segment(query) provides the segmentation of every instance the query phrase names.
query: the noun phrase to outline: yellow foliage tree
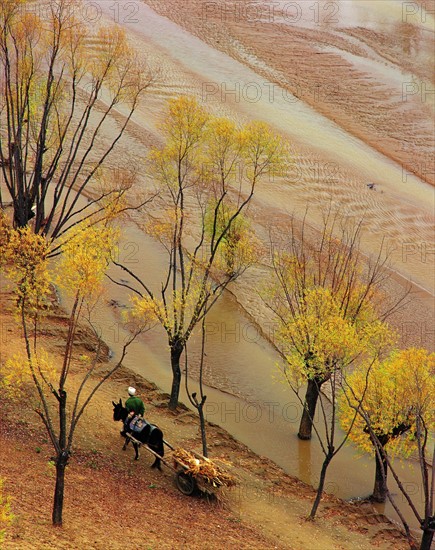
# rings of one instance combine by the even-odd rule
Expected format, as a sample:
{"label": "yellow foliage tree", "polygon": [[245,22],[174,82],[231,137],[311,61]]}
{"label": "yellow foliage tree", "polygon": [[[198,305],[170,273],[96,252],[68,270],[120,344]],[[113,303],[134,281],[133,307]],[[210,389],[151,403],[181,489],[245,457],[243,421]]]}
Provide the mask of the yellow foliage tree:
{"label": "yellow foliage tree", "polygon": [[[99,335],[92,325],[91,312],[102,291],[103,278],[118,240],[118,229],[108,222],[100,225],[80,224],[62,243],[62,254],[53,268],[49,269],[50,242],[43,236],[35,234],[28,227],[10,230],[6,248],[7,261],[3,267],[8,278],[12,281],[17,298],[17,309],[24,335],[25,353],[12,355],[0,368],[0,381],[4,392],[19,397],[19,388],[32,383],[36,389],[36,397],[28,400],[42,420],[55,451],[56,481],[54,495],[52,519],[54,525],[62,525],[65,473],[65,469],[71,454],[75,430],[82,415],[97,390],[120,366],[132,341],[145,327],[148,319],[144,314],[124,344],[118,361],[105,370],[99,368],[102,342]],[[44,348],[38,329],[41,316],[48,306],[48,294],[54,282],[73,298],[73,302],[68,321],[68,327],[62,361],[51,358]],[[95,352],[80,362],[79,371],[82,376],[77,389],[73,391],[68,383],[74,352],[75,335],[80,322],[85,317],[90,324],[97,342]]]}
{"label": "yellow foliage tree", "polygon": [[[407,456],[413,451],[418,453],[425,498],[425,508],[424,515],[418,514],[416,506],[411,506],[424,532],[421,548],[430,548],[432,538],[430,524],[433,520],[434,504],[431,494],[434,488],[429,478],[426,459],[427,445],[435,430],[435,353],[430,353],[424,349],[411,348],[394,352],[383,361],[377,361],[369,368],[356,370],[344,380],[342,394],[339,401],[339,418],[343,429],[348,430],[351,422],[353,427],[349,437],[362,450],[375,455],[376,463],[375,482],[373,496],[375,500],[383,502],[388,495],[387,478],[388,466],[393,467],[387,456]],[[399,483],[399,488],[406,492],[405,488]],[[398,475],[393,470],[396,480]],[[407,495],[408,503],[411,496]]]}
{"label": "yellow foliage tree", "polygon": [[[56,362],[45,349],[38,349],[34,351],[31,364],[26,354],[18,352],[7,358],[4,364],[0,365],[1,388],[3,393],[11,400],[24,399],[32,394],[31,388],[34,383],[33,377],[33,373],[37,372],[39,377],[50,387],[56,383],[56,377],[59,371],[55,367]],[[35,401],[35,408],[37,402]]]}
{"label": "yellow foliage tree", "polygon": [[29,226],[10,232],[4,252],[4,258],[7,265],[6,270],[8,276],[15,284],[14,291],[17,297],[17,302],[20,309],[19,310],[23,314],[27,312],[35,312],[41,309],[49,290],[48,257],[50,246],[46,238],[39,235],[35,235]]}
{"label": "yellow foliage tree", "polygon": [[12,229],[2,209],[0,209],[0,270],[7,261],[8,243],[9,243],[11,231]]}
{"label": "yellow foliage tree", "polygon": [[[395,298],[392,304],[385,297],[381,289],[388,274],[385,268],[388,255],[381,249],[377,258],[371,259],[364,258],[360,249],[361,224],[354,225],[343,220],[339,212],[332,205],[324,213],[323,225],[317,230],[307,225],[305,218],[299,223],[292,217],[289,235],[279,227],[280,234],[272,233],[272,266],[275,276],[274,284],[268,280],[264,295],[265,302],[275,315],[277,322],[274,338],[283,358],[283,371],[285,379],[303,406],[298,435],[299,439],[310,439],[314,428],[324,456],[317,493],[309,518],[314,518],[320,501],[327,469],[332,459],[343,446],[352,427],[352,418],[340,444],[335,442],[336,432],[337,396],[342,378],[350,368],[359,368],[383,359],[390,351],[397,337],[385,322],[385,318],[399,307],[407,294]],[[323,425],[323,432],[318,429],[314,420],[318,403],[321,409],[320,421]],[[321,390],[326,392],[328,403],[321,396]],[[299,396],[301,388],[304,392],[304,397]]]}
{"label": "yellow foliage tree", "polygon": [[[368,261],[362,255],[359,245],[362,224],[352,226],[342,220],[340,214],[331,207],[326,213],[320,231],[314,231],[303,219],[299,228],[293,218],[290,227],[290,234],[278,235],[272,251],[273,270],[275,275],[274,285],[268,281],[264,300],[276,316],[278,327],[275,333],[275,342],[288,362],[285,368],[287,380],[298,385],[307,382],[304,407],[298,434],[301,439],[310,439],[317,402],[322,385],[329,380],[333,372],[349,364],[351,356],[356,360],[361,354],[370,353],[374,357],[391,343],[391,334],[381,321],[398,308],[406,296],[399,296],[392,305],[382,293],[382,285],[388,276],[385,267],[388,256],[381,249],[377,258]],[[323,295],[328,298],[323,302]]]}
{"label": "yellow foliage tree", "polygon": [[[430,354],[424,349],[413,348],[395,352],[383,361],[376,361],[369,370],[358,369],[346,377],[343,394],[340,399],[340,421],[345,429],[349,423],[349,416],[361,403],[364,410],[364,416],[360,415],[349,438],[365,452],[374,453],[373,443],[366,427],[366,418],[370,423],[371,429],[380,440],[385,441],[383,445],[391,455],[407,455],[414,449],[417,442],[415,438],[417,416],[422,415],[429,430],[434,426],[434,412],[431,406],[435,399],[435,379],[432,375],[434,371],[435,361],[435,354]],[[403,425],[407,428],[393,436],[393,431]],[[407,437],[397,437],[406,432]]]}
{"label": "yellow foliage tree", "polygon": [[242,274],[257,257],[258,245],[251,232],[246,218],[242,216],[246,211],[258,184],[283,163],[285,156],[285,144],[265,124],[253,123],[240,127],[229,120],[212,116],[192,97],[180,97],[169,102],[168,115],[161,127],[167,140],[163,146],[152,151],[149,159],[151,174],[158,185],[158,195],[147,229],[163,246],[168,256],[167,269],[162,278],[161,288],[156,291],[150,288],[124,266],[120,266],[133,276],[139,287],[134,289],[136,296],[134,303],[137,312],[152,311],[167,333],[173,378],[169,408],[177,407],[181,378],[180,357],[193,330],[229,284]]}
{"label": "yellow foliage tree", "polygon": [[[343,315],[340,302],[330,289],[318,285],[305,290],[298,312],[294,312],[289,323],[280,324],[276,337],[290,345],[282,352],[285,358],[284,375],[290,386],[303,404],[308,416],[317,435],[324,456],[316,498],[309,517],[314,518],[320,501],[329,464],[343,446],[352,427],[353,421],[350,416],[345,435],[340,443],[336,442],[336,427],[337,397],[342,378],[351,366],[357,367],[363,364],[373,364],[394,341],[394,336],[388,326],[366,313],[365,322],[355,323],[350,319]],[[319,430],[314,421],[314,411],[319,395],[319,378],[325,386],[328,399],[326,403],[320,398],[321,420],[324,430]],[[308,380],[308,389],[303,400],[299,395],[299,390]]]}
{"label": "yellow foliage tree", "polygon": [[[32,218],[34,231],[56,237],[92,212],[107,194],[107,190],[96,194],[83,208],[78,201],[89,183],[93,181],[124,132],[150,79],[142,63],[128,43],[124,31],[116,26],[92,28],[76,16],[78,4],[76,0],[56,0],[44,4],[43,16],[34,10],[35,3],[21,0],[1,0],[0,5],[0,136],[0,170],[14,208],[14,227],[24,227]],[[111,115],[121,102],[125,106],[126,115],[116,132],[111,129],[109,140],[106,131]],[[120,187],[117,183],[111,189]]]}

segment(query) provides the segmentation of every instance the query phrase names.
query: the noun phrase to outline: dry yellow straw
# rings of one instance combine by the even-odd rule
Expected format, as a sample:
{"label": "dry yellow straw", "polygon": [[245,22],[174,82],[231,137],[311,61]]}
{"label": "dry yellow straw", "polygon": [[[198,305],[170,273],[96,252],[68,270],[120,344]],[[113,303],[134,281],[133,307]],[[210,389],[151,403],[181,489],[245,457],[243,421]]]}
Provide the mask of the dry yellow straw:
{"label": "dry yellow straw", "polygon": [[236,485],[236,479],[230,474],[225,471],[214,462],[206,457],[195,456],[194,454],[181,448],[174,449],[173,456],[174,460],[186,467],[186,473],[190,473],[195,477],[200,476],[210,483],[214,486],[226,486],[228,487]]}

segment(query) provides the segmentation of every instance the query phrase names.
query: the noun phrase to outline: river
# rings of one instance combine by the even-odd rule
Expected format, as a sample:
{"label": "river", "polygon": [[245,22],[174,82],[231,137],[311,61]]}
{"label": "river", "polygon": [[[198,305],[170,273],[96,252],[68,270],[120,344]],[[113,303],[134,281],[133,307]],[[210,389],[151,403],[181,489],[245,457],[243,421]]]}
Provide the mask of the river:
{"label": "river", "polygon": [[[309,203],[309,220],[315,227],[327,202],[332,198],[347,217],[358,219],[364,215],[366,232],[363,247],[368,255],[376,250],[383,238],[393,245],[393,268],[400,278],[411,279],[420,290],[422,319],[407,318],[402,322],[430,324],[433,319],[434,267],[434,192],[426,162],[433,112],[424,78],[431,55],[433,19],[417,2],[349,0],[338,2],[275,2],[273,18],[253,22],[241,16],[235,21],[234,3],[208,3],[210,12],[204,13],[199,2],[99,2],[103,19],[122,23],[132,43],[155,71],[156,78],[148,94],[136,112],[123,149],[118,154],[129,154],[140,163],[151,141],[160,139],[159,124],[167,99],[185,92],[197,96],[210,110],[240,120],[259,119],[269,123],[291,142],[294,162],[289,173],[265,182],[256,195],[253,206],[258,233],[265,233],[272,220],[303,212]],[[296,435],[301,409],[298,400],[276,375],[277,354],[252,321],[260,312],[240,286],[214,306],[207,325],[207,419],[217,423],[261,455],[269,457],[289,473],[316,486],[322,457],[317,440],[301,443]],[[353,446],[344,447],[329,468],[326,490],[346,499],[369,495],[375,478],[373,460],[358,456]],[[168,392],[171,381],[168,350],[162,329],[155,328],[134,344],[124,364]],[[157,286],[166,262],[159,247],[132,222],[125,224],[120,256],[149,284]],[[282,65],[277,53],[285,43],[277,42],[269,59],[261,32],[273,44],[274,35],[301,39],[293,60],[308,83],[304,89],[297,83],[287,65]],[[98,315],[104,339],[114,351],[124,335],[117,309],[105,306]],[[349,97],[347,88],[330,89],[331,64],[339,57],[348,77],[354,75],[358,93]],[[393,142],[405,121],[408,112],[407,136],[412,143],[411,151],[405,148],[402,154],[418,157],[418,167],[411,170],[412,159],[401,162]],[[109,287],[107,297],[122,306],[128,305],[126,295],[119,287]],[[421,497],[421,488],[413,472],[407,470],[404,478]],[[325,84],[315,99],[310,75],[317,72],[316,82]],[[426,330],[420,344],[433,347],[433,334]],[[196,335],[190,349],[193,360],[197,354]],[[138,179],[137,191],[148,185],[145,177]],[[297,11],[284,11],[291,3],[301,16],[296,22]],[[390,505],[385,505],[385,514],[395,517]],[[384,42],[375,42],[381,31],[385,36]],[[320,53],[327,61],[317,66]],[[245,279],[245,285],[253,282],[253,275]],[[264,8],[268,3],[252,3]],[[374,181],[374,190],[366,186]],[[415,64],[405,63],[411,57]]]}

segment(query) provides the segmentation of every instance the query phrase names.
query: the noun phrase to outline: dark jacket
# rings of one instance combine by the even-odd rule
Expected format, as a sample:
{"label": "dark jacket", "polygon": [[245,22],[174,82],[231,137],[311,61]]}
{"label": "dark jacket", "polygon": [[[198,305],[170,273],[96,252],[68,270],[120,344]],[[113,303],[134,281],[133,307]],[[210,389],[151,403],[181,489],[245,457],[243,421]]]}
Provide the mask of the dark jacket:
{"label": "dark jacket", "polygon": [[133,411],[138,415],[143,415],[145,411],[145,407],[143,401],[139,398],[135,396],[131,396],[126,400],[125,405],[126,408],[129,413]]}

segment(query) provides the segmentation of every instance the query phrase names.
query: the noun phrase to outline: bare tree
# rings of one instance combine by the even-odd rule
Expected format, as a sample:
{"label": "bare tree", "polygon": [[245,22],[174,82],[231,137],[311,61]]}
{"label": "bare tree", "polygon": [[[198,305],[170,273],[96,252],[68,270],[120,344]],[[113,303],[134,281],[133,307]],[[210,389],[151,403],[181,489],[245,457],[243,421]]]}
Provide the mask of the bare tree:
{"label": "bare tree", "polygon": [[199,387],[199,400],[197,392],[189,392],[188,371],[188,362],[187,343],[185,347],[185,388],[190,402],[198,411],[203,452],[203,456],[208,457],[206,429],[206,425],[204,413],[204,405],[208,396],[204,392],[203,382],[205,353],[206,329],[205,331],[206,316],[203,316],[201,327],[201,347],[199,369],[198,385]]}
{"label": "bare tree", "polygon": [[[56,238],[98,206],[99,202],[120,185],[114,180],[110,188],[97,193],[85,206],[78,207],[78,201],[123,134],[138,104],[139,99],[150,82],[150,77],[127,42],[124,32],[118,27],[100,28],[93,32],[75,17],[75,0],[53,0],[45,5],[44,17],[26,11],[26,5],[19,0],[0,0],[0,170],[13,205],[15,227],[23,227],[34,217],[34,231]],[[106,131],[111,116],[120,105],[124,105],[125,113],[119,126],[111,135]]]}

